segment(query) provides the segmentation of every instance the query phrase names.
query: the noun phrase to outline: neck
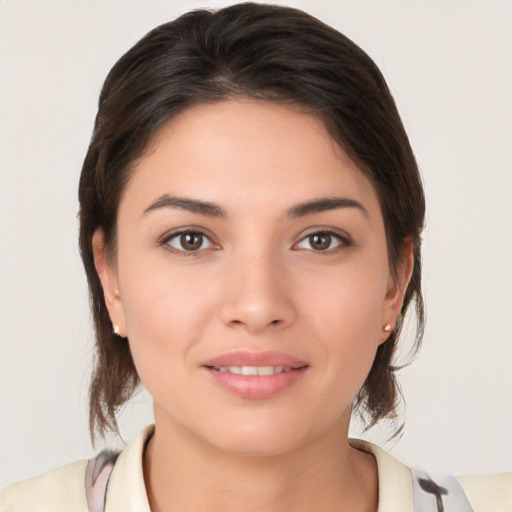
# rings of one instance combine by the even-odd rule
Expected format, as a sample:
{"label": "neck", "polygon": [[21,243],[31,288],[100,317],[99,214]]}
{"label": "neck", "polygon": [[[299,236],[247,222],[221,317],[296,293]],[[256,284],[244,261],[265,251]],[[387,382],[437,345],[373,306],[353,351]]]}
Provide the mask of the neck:
{"label": "neck", "polygon": [[188,510],[199,512],[216,512],[255,511],[278,512],[292,510],[296,512],[319,510],[326,512],[345,510],[353,512],[368,512],[377,510],[378,484],[374,457],[350,447],[347,440],[348,426],[345,432],[333,431],[310,443],[285,454],[265,456],[247,456],[223,452],[208,444],[192,437],[190,433],[174,429],[170,432],[157,427],[146,449],[144,460],[144,471],[149,500],[152,512],[169,512]]}

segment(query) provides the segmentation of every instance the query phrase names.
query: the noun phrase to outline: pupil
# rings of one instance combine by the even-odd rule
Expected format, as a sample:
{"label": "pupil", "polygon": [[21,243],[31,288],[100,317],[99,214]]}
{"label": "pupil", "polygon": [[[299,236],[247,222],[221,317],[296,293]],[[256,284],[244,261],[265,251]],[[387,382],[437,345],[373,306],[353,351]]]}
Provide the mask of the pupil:
{"label": "pupil", "polygon": [[189,233],[181,235],[181,244],[184,249],[189,250],[195,250],[200,248],[202,244],[202,235],[195,233]]}
{"label": "pupil", "polygon": [[311,243],[312,247],[318,250],[324,250],[328,248],[329,248],[331,241],[331,236],[328,234],[314,234],[316,235],[312,235]]}

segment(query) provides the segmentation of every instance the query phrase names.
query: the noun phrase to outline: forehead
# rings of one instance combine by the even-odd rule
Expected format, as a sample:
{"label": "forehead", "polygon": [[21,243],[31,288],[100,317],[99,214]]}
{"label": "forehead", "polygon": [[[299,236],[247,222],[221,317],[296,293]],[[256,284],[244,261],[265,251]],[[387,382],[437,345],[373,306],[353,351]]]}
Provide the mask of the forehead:
{"label": "forehead", "polygon": [[338,194],[354,195],[378,203],[374,188],[358,167],[328,132],[320,118],[301,109],[263,101],[241,100],[230,100],[209,104],[201,104],[188,108],[170,121],[157,133],[144,155],[138,161],[126,192],[147,201],[165,193],[180,195],[197,195],[202,199],[214,201],[244,198],[248,203],[272,206],[275,202],[276,195],[288,197],[290,201],[303,201],[315,196],[320,197]]}

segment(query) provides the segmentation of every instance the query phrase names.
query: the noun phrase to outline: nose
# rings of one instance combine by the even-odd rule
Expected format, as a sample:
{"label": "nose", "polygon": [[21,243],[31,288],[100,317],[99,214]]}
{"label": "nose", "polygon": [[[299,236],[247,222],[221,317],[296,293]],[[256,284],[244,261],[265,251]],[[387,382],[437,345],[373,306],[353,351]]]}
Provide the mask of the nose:
{"label": "nose", "polygon": [[291,280],[279,265],[271,257],[259,255],[261,256],[249,258],[236,262],[230,269],[231,278],[228,282],[225,299],[221,311],[222,321],[228,326],[247,330],[250,334],[257,334],[262,332],[279,330],[292,324],[296,317],[296,309],[293,302],[293,288]]}

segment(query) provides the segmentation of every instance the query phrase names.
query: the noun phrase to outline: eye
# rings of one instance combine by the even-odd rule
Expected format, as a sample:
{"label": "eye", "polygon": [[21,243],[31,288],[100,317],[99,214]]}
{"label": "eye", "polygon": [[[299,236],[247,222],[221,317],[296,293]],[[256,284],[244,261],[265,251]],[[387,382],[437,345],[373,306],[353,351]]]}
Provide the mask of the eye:
{"label": "eye", "polygon": [[343,245],[349,245],[349,242],[345,238],[338,234],[331,231],[318,231],[308,235],[299,242],[296,246],[297,248],[311,250],[319,252],[325,252],[334,250]]}
{"label": "eye", "polygon": [[165,240],[164,243],[176,251],[185,252],[197,252],[203,250],[208,249],[213,247],[213,242],[204,234],[197,231],[184,231],[179,233],[176,233]]}

